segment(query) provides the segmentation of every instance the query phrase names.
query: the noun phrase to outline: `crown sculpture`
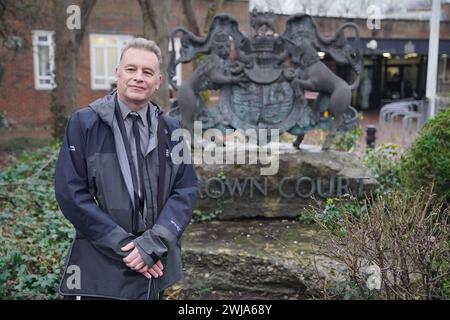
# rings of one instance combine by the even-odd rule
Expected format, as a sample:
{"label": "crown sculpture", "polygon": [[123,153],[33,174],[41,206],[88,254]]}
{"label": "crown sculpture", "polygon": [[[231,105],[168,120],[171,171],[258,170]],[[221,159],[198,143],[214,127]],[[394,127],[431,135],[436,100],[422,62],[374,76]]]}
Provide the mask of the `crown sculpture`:
{"label": "crown sculpture", "polygon": [[[299,147],[306,132],[316,128],[330,129],[322,149],[329,149],[338,130],[349,130],[358,124],[357,110],[350,106],[352,92],[358,85],[362,62],[360,52],[348,43],[344,30],[352,29],[355,35],[354,41],[359,42],[359,29],[354,23],[343,23],[332,37],[324,37],[318,31],[315,23],[309,15],[303,14],[291,16],[287,19],[285,30],[282,34],[276,32],[273,13],[263,13],[252,10],[251,17],[252,36],[248,36],[239,31],[237,20],[228,14],[219,14],[214,17],[206,37],[199,37],[181,27],[174,29],[171,35],[172,49],[175,37],[180,37],[181,48],[178,54],[173,50],[168,70],[170,82],[173,88],[177,90],[177,99],[172,106],[171,113],[180,117],[184,127],[192,133],[194,120],[201,120],[203,129],[216,128],[225,132],[226,129],[265,129],[269,135],[272,129],[279,129],[279,133],[288,132],[296,136],[295,147]],[[335,74],[320,60],[318,52],[324,52],[338,64],[345,65],[352,69],[355,79],[351,85]],[[201,53],[204,57],[201,63],[178,88],[174,80],[175,69],[178,64],[191,62]],[[220,90],[219,104],[215,106],[206,106],[201,94],[202,90]],[[312,91],[320,93],[314,103],[308,105],[304,91]]]}

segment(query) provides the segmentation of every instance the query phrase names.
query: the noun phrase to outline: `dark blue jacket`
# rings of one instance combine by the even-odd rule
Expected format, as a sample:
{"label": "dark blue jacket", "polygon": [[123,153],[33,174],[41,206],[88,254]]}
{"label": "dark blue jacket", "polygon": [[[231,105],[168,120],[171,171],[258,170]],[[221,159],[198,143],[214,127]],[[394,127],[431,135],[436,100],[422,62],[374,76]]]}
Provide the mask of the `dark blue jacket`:
{"label": "dark blue jacket", "polygon": [[[62,295],[78,295],[124,299],[147,299],[158,298],[156,294],[182,278],[180,239],[191,218],[197,191],[197,178],[192,164],[187,163],[175,164],[172,160],[172,150],[186,150],[178,148],[182,140],[174,141],[170,139],[172,132],[181,126],[178,121],[159,112],[158,127],[163,120],[165,127],[165,141],[157,141],[165,144],[165,170],[161,171],[159,165],[158,148],[153,149],[145,158],[144,179],[146,201],[149,213],[139,221],[143,233],[132,235],[132,226],[134,211],[132,182],[128,163],[121,162],[117,156],[117,150],[125,148],[114,115],[114,102],[115,92],[94,102],[87,107],[76,112],[70,117],[56,167],[55,178],[55,190],[56,198],[63,214],[76,228],[76,238],[66,259],[65,272],[59,289]],[[149,280],[142,275],[128,268],[122,260],[129,252],[122,252],[120,248],[133,240],[147,264],[154,264],[160,258],[164,266],[164,276]],[[162,197],[162,208],[157,207],[157,197]],[[164,172],[164,179],[157,179],[160,172]],[[159,186],[162,181],[164,187]]]}

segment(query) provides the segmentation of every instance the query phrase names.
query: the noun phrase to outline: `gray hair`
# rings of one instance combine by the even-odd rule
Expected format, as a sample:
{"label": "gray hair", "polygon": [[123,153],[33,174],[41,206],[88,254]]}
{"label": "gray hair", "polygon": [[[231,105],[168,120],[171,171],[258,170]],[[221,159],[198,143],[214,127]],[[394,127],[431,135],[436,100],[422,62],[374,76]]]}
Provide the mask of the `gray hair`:
{"label": "gray hair", "polygon": [[161,64],[162,60],[161,50],[155,41],[146,39],[144,38],[135,38],[129,42],[124,48],[121,53],[120,57],[120,61],[122,61],[122,59],[126,51],[133,48],[136,49],[141,49],[146,51],[153,52],[156,56],[158,60],[158,63]]}

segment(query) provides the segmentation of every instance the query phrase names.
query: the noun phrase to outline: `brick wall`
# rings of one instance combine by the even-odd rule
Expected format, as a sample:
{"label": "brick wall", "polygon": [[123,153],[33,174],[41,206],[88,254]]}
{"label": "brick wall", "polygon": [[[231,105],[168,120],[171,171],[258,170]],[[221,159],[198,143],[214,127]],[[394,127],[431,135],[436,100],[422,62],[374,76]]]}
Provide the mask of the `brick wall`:
{"label": "brick wall", "polygon": [[[40,29],[45,30],[53,30],[53,18],[49,16],[32,26],[19,26],[26,37],[25,41],[27,47],[20,50],[13,61],[5,65],[4,77],[0,87],[0,111],[4,113],[9,120],[19,127],[36,126],[44,126],[49,124],[51,115],[49,110],[50,90],[36,90],[34,84],[32,44],[32,30]],[[80,106],[86,105],[90,102],[104,95],[108,91],[91,89],[90,68],[89,34],[96,33],[141,35],[143,27],[141,10],[137,1],[109,0],[100,0],[93,9],[80,52],[80,59],[78,75],[79,91],[78,97]],[[170,28],[185,25],[180,4],[180,0],[172,0]],[[224,11],[233,14],[240,12],[247,13],[248,1],[224,1]],[[194,2],[197,15],[203,29],[204,19],[207,9],[207,0],[198,0]],[[182,71],[184,80],[191,69],[187,64]]]}
{"label": "brick wall", "polygon": [[[27,47],[19,52],[13,62],[6,64],[3,82],[0,87],[0,109],[7,117],[19,126],[43,126],[49,123],[50,117],[49,107],[50,99],[50,91],[44,90],[36,90],[34,84],[33,61],[31,31],[35,29],[53,30],[53,22],[51,16],[32,26],[21,26],[26,38]],[[89,33],[103,33],[139,35],[142,31],[142,20],[140,8],[137,1],[107,0],[101,0],[95,5],[80,51],[80,59],[78,79],[79,87],[79,104],[83,106],[103,95],[107,92],[105,90],[91,90],[90,68]],[[428,38],[428,22],[394,21],[382,21],[382,28],[376,36],[380,37],[417,38]],[[248,1],[237,0],[233,1],[225,1],[223,11],[232,15],[238,20],[241,31],[249,32]],[[315,18],[322,34],[332,34],[344,20],[329,18]],[[185,25],[179,0],[172,0],[170,23],[171,28]],[[202,30],[207,9],[208,1],[204,0],[193,1],[199,22]],[[374,35],[366,27],[364,19],[352,20],[361,26],[362,37],[370,37]],[[450,39],[450,22],[441,23],[441,38]],[[286,17],[280,17],[278,24],[279,31],[283,31]],[[189,65],[184,65],[183,70],[183,80],[187,77],[191,69]],[[450,5],[446,5],[445,11],[449,10]]]}

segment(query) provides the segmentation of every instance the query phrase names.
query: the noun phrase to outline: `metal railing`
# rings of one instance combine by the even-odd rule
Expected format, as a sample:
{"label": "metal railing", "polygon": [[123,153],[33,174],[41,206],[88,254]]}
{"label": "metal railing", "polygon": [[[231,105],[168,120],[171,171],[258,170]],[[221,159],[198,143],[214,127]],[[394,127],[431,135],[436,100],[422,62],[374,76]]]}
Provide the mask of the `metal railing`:
{"label": "metal railing", "polygon": [[414,100],[403,100],[390,103],[387,104],[382,107],[379,114],[379,127],[382,132],[391,136],[400,134],[402,145],[406,146],[414,139],[420,129],[427,119],[428,105],[427,100]]}

